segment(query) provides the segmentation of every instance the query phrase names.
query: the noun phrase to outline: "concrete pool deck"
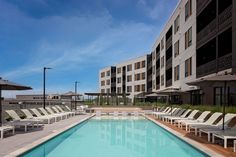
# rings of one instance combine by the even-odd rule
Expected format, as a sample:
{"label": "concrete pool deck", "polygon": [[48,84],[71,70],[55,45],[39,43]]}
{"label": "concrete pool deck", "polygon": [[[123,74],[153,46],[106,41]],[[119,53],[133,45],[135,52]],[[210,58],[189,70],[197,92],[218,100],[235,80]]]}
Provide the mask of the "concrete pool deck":
{"label": "concrete pool deck", "polygon": [[89,114],[87,115],[80,115],[76,116],[51,124],[45,124],[43,129],[37,128],[31,129],[27,132],[21,131],[16,131],[16,135],[7,137],[2,140],[0,140],[0,155],[1,157],[5,156],[8,157],[12,157],[16,155],[13,155],[23,151],[28,147],[31,147],[41,141],[47,140],[47,139],[52,137],[69,128],[90,117],[92,116]]}

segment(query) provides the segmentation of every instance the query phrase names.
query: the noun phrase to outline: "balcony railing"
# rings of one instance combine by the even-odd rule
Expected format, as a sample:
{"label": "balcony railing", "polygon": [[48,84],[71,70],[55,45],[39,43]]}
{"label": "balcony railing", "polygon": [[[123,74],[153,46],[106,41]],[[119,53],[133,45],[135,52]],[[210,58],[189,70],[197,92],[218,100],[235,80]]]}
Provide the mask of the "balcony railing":
{"label": "balcony railing", "polygon": [[218,58],[217,62],[218,70],[219,71],[231,68],[232,66],[232,54],[228,54],[224,56],[223,56],[219,58]]}
{"label": "balcony railing", "polygon": [[170,69],[168,68],[172,67],[172,57],[170,58],[166,61],[166,69]]}
{"label": "balcony railing", "polygon": [[197,0],[197,15],[199,15],[202,11],[211,1],[212,0]]}
{"label": "balcony railing", "polygon": [[170,36],[166,42],[166,51],[172,44],[172,35],[171,38]]}
{"label": "balcony railing", "polygon": [[215,18],[212,22],[211,22],[197,34],[197,45],[198,47],[205,43],[206,41],[210,39],[215,35],[216,35],[217,29],[216,30],[217,23],[215,22],[217,22]]}
{"label": "balcony railing", "polygon": [[222,29],[227,27],[228,26],[232,24],[232,5],[230,6],[221,13],[218,18],[219,28],[219,30],[223,30]]}
{"label": "balcony railing", "polygon": [[166,81],[166,87],[168,87],[172,85],[172,79],[170,79]]}
{"label": "balcony railing", "polygon": [[205,64],[198,67],[197,68],[196,73],[197,71],[197,78],[210,74],[216,72],[216,60],[212,60],[214,61],[211,61]]}

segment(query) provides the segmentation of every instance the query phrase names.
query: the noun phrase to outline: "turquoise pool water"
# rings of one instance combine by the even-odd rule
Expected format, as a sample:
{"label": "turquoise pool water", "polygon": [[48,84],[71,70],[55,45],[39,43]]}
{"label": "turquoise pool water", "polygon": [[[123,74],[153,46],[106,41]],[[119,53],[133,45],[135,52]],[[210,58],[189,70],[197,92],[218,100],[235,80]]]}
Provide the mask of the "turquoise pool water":
{"label": "turquoise pool water", "polygon": [[52,139],[30,151],[20,156],[22,157],[206,157],[207,155],[196,149],[162,128],[150,121],[141,117],[142,118],[131,118],[133,117],[119,119],[110,117],[112,118],[103,118],[99,119],[93,118],[80,124],[58,136]]}

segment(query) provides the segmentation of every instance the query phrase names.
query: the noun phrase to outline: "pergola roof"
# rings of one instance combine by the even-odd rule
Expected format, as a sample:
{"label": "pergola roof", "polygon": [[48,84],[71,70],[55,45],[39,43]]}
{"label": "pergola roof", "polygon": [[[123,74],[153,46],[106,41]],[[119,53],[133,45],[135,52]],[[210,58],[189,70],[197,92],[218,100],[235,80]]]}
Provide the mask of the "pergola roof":
{"label": "pergola roof", "polygon": [[123,95],[128,96],[131,94],[127,93],[85,93],[85,95],[92,96],[125,96]]}

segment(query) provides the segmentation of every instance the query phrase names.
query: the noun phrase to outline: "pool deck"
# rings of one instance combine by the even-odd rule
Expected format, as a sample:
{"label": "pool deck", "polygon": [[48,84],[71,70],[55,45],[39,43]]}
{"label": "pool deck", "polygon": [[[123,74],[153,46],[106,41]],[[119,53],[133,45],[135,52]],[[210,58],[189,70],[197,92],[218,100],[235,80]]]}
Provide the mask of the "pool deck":
{"label": "pool deck", "polygon": [[[16,152],[23,151],[26,147],[30,147],[39,142],[45,140],[51,136],[54,136],[59,133],[77,124],[81,121],[91,116],[90,114],[86,115],[79,115],[51,124],[45,124],[43,128],[37,128],[31,129],[27,132],[21,131],[16,131],[16,135],[7,137],[2,140],[0,140],[0,157],[6,156],[8,157],[12,157],[14,156],[13,154],[15,153],[12,152],[18,153]],[[10,155],[9,154],[14,153]]]}
{"label": "pool deck", "polygon": [[153,116],[147,116],[151,119],[162,125],[163,125],[168,128],[172,130],[172,131],[176,131],[176,132],[184,137],[200,144],[204,147],[213,151],[223,156],[228,157],[236,157],[236,153],[234,152],[232,147],[228,147],[227,149],[223,148],[224,147],[218,144],[213,144],[207,141],[207,136],[199,137],[200,136],[195,136],[194,133],[190,133],[185,131],[186,130],[179,129],[179,128],[172,125],[168,123],[161,121],[157,119]]}

